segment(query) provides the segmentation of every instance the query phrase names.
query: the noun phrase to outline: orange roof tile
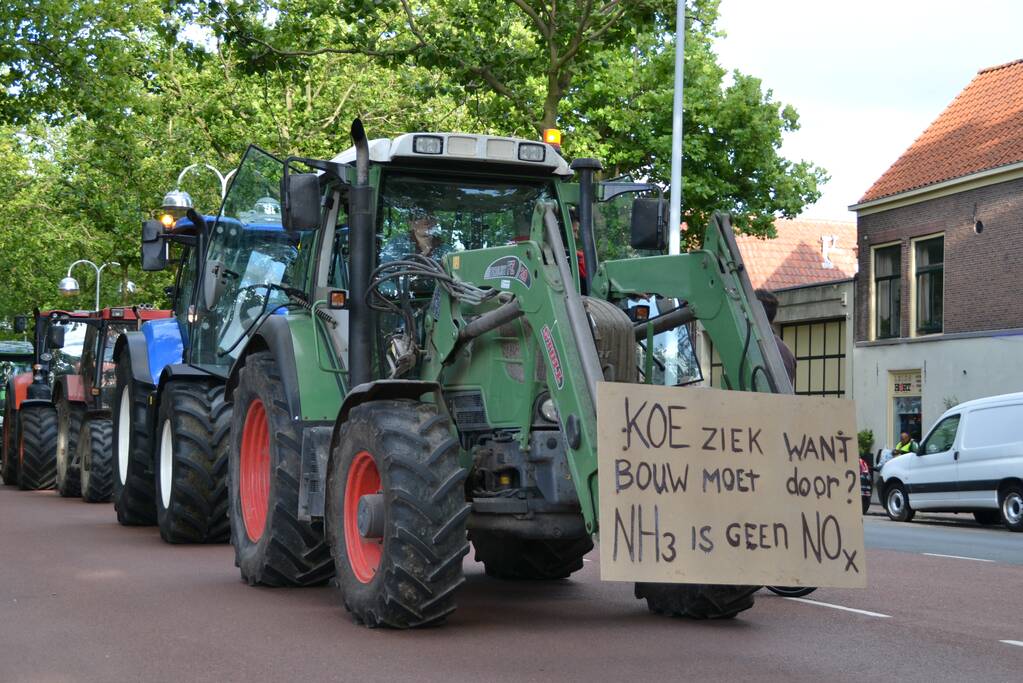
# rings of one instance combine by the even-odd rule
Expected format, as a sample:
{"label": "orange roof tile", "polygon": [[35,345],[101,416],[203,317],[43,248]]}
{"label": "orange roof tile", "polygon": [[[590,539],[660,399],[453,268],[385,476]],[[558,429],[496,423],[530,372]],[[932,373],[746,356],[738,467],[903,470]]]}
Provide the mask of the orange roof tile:
{"label": "orange roof tile", "polygon": [[1023,161],[1023,59],[979,71],[975,77],[887,171],[871,186],[858,202],[863,203],[994,168]]}
{"label": "orange roof tile", "polygon": [[[775,222],[777,238],[765,239],[749,236],[738,236],[737,241],[752,284],[754,288],[780,289],[852,278],[857,271],[856,236],[856,224],[852,221],[834,221],[807,219],[780,219]],[[825,250],[831,266],[825,265]]]}

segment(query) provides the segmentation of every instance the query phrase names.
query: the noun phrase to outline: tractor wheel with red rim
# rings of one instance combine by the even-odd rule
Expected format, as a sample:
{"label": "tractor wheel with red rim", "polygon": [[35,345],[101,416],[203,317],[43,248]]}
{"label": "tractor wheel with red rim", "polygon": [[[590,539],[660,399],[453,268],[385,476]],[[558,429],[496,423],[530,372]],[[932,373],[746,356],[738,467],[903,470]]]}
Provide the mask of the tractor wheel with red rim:
{"label": "tractor wheel with red rim", "polygon": [[224,385],[185,380],[170,380],[162,389],[158,411],[156,463],[155,470],[157,521],[162,539],[169,543],[223,543],[229,539],[227,472],[231,407],[224,399]]}
{"label": "tractor wheel with red rim", "polygon": [[462,559],[468,552],[466,528],[470,507],[465,499],[464,484],[468,473],[458,463],[458,443],[445,416],[439,414],[435,406],[411,400],[381,400],[367,402],[352,409],[337,438],[329,460],[324,517],[343,604],[359,622],[371,627],[411,628],[440,622],[456,609],[454,594],[463,581]]}
{"label": "tractor wheel with red rim", "polygon": [[321,584],[333,577],[333,565],[323,533],[323,523],[298,520],[302,435],[300,425],[291,419],[283,381],[275,359],[269,351],[249,355],[240,371],[238,383],[233,395],[229,473],[231,540],[242,578],[251,585],[286,586],[304,586]]}

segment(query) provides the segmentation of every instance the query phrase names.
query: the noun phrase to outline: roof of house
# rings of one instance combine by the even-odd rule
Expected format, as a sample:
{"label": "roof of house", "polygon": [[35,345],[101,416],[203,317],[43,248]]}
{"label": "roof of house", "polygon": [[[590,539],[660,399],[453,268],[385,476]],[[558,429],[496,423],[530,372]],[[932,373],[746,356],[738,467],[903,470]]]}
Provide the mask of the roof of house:
{"label": "roof of house", "polygon": [[896,161],[867,191],[860,200],[861,204],[941,182],[951,180],[1023,161],[1023,59],[981,70],[947,107]]}
{"label": "roof of house", "polygon": [[774,290],[853,278],[857,270],[856,235],[856,224],[852,221],[801,219],[780,219],[775,222],[777,237],[770,239],[748,236],[738,236],[737,241],[753,287]]}

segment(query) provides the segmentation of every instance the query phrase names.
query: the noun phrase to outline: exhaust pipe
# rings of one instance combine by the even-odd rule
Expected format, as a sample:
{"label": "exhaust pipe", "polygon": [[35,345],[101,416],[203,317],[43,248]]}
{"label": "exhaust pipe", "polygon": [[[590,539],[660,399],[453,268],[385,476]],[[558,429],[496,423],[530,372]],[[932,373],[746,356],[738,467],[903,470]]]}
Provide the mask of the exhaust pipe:
{"label": "exhaust pipe", "polygon": [[372,210],[371,204],[372,190],[369,184],[369,151],[368,142],[362,122],[356,117],[351,126],[351,135],[356,153],[356,181],[349,191],[349,244],[350,248],[349,347],[348,367],[350,384],[349,389],[373,380],[372,359],[373,316],[367,301],[367,292],[371,273],[374,267],[375,255]]}

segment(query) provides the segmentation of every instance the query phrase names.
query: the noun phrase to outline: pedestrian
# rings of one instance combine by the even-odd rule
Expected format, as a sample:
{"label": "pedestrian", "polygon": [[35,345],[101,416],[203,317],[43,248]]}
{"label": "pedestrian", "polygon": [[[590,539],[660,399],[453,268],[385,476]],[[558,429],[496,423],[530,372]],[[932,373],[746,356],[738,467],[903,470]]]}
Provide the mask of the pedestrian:
{"label": "pedestrian", "polygon": [[919,454],[919,444],[914,440],[912,438],[908,432],[904,431],[900,435],[900,439],[894,448],[895,455],[899,455],[907,453]]}
{"label": "pedestrian", "polygon": [[[796,370],[796,360],[792,352],[787,346],[782,339],[775,334],[774,337],[785,367],[786,372],[794,389]],[[777,298],[771,291],[764,289],[757,289],[755,293],[757,298],[763,307],[769,322],[773,324],[777,312],[778,304]]]}

